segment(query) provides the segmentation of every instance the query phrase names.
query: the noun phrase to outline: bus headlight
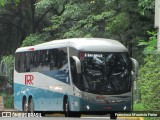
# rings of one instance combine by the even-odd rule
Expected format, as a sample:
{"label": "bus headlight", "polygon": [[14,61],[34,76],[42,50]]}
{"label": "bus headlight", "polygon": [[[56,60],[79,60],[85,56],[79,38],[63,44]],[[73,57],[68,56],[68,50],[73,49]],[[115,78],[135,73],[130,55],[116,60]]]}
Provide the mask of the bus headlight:
{"label": "bus headlight", "polygon": [[125,105],[123,109],[126,110],[127,108]]}
{"label": "bus headlight", "polygon": [[86,107],[89,111],[90,108],[88,104]]}

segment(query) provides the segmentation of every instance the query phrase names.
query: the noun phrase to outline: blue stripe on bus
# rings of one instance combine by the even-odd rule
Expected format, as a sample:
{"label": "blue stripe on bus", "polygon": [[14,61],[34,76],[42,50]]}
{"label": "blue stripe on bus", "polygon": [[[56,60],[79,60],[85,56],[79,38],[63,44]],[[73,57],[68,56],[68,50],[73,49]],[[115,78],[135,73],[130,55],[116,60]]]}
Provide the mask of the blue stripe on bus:
{"label": "blue stripe on bus", "polygon": [[[19,84],[14,84],[14,105],[15,109],[20,110],[22,110],[22,97],[25,95],[28,99],[30,95],[33,97],[34,103],[34,109],[37,111],[63,111],[63,98],[66,93],[62,93],[49,90],[41,89],[43,88],[38,88],[31,86],[27,86]],[[71,107],[73,111],[104,111],[102,112],[109,111],[123,111],[125,106],[128,108],[131,107],[131,101],[123,102],[122,103],[108,104],[97,103],[93,101],[89,100],[86,100],[72,95],[68,95],[69,100],[70,104],[70,109]],[[75,106],[75,102],[77,102],[78,106]],[[65,92],[67,92],[66,90]]]}
{"label": "blue stripe on bus", "polygon": [[62,109],[63,97],[65,93],[61,93],[49,90],[46,90],[44,89],[31,86],[28,86],[20,84],[14,84],[14,103],[15,109],[22,110],[22,100],[23,96],[27,96],[25,97],[29,98],[29,96],[32,96],[34,101],[35,108],[33,108],[37,111],[51,111],[55,110],[58,111],[62,111]]}

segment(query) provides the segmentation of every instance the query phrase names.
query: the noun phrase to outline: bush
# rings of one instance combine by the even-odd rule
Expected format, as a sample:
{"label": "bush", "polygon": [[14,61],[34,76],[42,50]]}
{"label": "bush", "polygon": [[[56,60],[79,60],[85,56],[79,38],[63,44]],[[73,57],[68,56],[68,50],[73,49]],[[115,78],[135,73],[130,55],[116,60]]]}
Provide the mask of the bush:
{"label": "bush", "polygon": [[139,75],[138,80],[138,86],[140,94],[141,101],[145,108],[145,110],[150,110],[155,111],[160,110],[160,96],[159,92],[160,88],[160,58],[160,54],[154,54],[146,56],[145,61],[144,59],[145,64],[142,66],[141,66]]}
{"label": "bush", "polygon": [[0,93],[0,96],[4,97],[3,98],[4,104],[4,108],[13,108],[14,107],[13,102],[14,104],[13,99],[13,94],[10,94]]}
{"label": "bush", "polygon": [[134,103],[133,106],[133,110],[136,111],[145,111],[144,105],[141,103]]}

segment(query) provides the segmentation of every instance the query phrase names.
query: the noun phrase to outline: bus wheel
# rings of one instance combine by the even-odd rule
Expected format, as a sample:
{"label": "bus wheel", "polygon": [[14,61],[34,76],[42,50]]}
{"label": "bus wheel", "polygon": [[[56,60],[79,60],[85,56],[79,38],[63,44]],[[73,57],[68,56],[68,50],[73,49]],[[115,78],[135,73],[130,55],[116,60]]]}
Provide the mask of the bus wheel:
{"label": "bus wheel", "polygon": [[110,119],[112,119],[116,120],[117,118],[117,116],[115,116],[115,113],[111,113],[110,115]]}
{"label": "bus wheel", "polygon": [[23,98],[23,104],[22,102],[23,107],[23,111],[28,111],[28,103],[26,98]]}
{"label": "bus wheel", "polygon": [[70,117],[69,105],[68,98],[65,102],[64,107],[65,117]]}
{"label": "bus wheel", "polygon": [[67,98],[64,105],[65,118],[66,117],[80,117],[82,115],[78,112],[71,112],[69,106],[69,102]]}
{"label": "bus wheel", "polygon": [[34,105],[33,98],[31,98],[30,97],[29,101],[28,105],[29,103],[28,107],[29,109],[28,108],[29,112],[33,113],[34,111]]}

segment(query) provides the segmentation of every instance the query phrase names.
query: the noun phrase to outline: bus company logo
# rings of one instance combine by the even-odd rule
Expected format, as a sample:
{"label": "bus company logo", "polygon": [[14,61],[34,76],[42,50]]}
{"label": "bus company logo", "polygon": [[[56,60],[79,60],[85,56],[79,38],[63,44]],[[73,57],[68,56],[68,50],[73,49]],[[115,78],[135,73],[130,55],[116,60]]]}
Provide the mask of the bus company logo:
{"label": "bus company logo", "polygon": [[25,75],[25,85],[33,85],[33,82],[32,81],[34,80],[34,76],[32,75]]}

